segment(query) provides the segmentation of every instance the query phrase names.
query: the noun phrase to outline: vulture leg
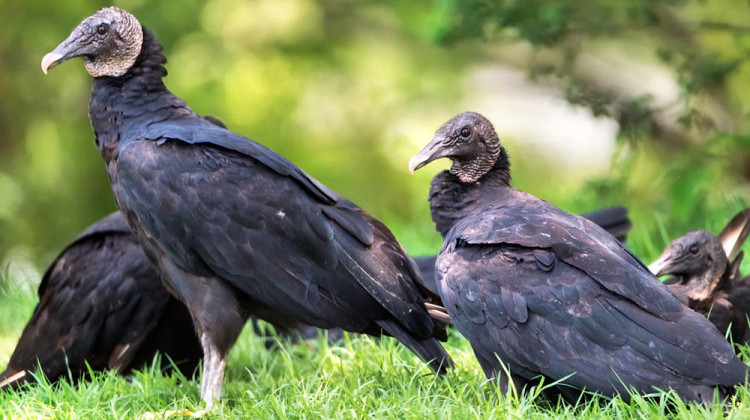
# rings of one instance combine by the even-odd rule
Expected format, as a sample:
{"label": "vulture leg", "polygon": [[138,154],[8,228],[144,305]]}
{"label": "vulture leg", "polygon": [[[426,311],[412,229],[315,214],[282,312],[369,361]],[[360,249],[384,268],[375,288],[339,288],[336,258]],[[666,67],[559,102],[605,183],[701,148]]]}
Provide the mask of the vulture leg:
{"label": "vulture leg", "polygon": [[517,375],[511,373],[509,377],[506,371],[501,368],[499,369],[495,368],[496,363],[493,363],[485,358],[483,354],[475,349],[474,353],[479,363],[487,378],[498,384],[497,379],[499,376],[499,384],[501,393],[507,396],[510,389],[510,381],[513,380],[513,385],[518,393],[520,393],[528,383],[528,381]]}
{"label": "vulture leg", "polygon": [[[475,349],[474,352],[477,359],[484,373],[487,378],[493,381],[497,378],[497,371],[494,366],[494,364],[489,361],[485,359],[483,355]],[[505,390],[502,391],[505,393]]]}
{"label": "vulture leg", "polygon": [[500,379],[499,383],[501,391],[504,395],[508,396],[509,392],[511,389],[511,381],[516,394],[519,396],[529,382],[529,381],[515,374],[508,375],[505,371],[501,370],[499,373]]}
{"label": "vulture leg", "polygon": [[189,273],[177,266],[169,259],[162,256],[159,260],[167,287],[171,291],[177,289],[175,295],[183,297],[193,320],[204,354],[201,394],[207,409],[211,408],[216,400],[220,398],[223,378],[228,352],[240,334],[249,315],[242,309],[243,302],[239,301],[239,294],[230,286],[209,277],[203,277]]}
{"label": "vulture leg", "polygon": [[201,336],[201,342],[204,352],[204,362],[201,392],[201,397],[205,402],[207,410],[211,410],[214,402],[220,398],[223,379],[227,356],[226,352],[220,352],[207,333]]}

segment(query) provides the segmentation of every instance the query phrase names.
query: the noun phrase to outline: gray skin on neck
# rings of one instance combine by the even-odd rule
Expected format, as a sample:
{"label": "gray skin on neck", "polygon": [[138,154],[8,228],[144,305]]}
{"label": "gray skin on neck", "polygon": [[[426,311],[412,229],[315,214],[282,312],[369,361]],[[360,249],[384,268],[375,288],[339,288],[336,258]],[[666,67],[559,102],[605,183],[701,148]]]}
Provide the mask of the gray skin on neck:
{"label": "gray skin on neck", "polygon": [[681,280],[678,284],[670,285],[692,301],[699,302],[709,300],[717,290],[728,266],[728,260],[721,244],[716,236],[704,230],[698,230],[687,233],[670,244],[659,259],[663,268],[659,271],[659,275],[673,274]]}

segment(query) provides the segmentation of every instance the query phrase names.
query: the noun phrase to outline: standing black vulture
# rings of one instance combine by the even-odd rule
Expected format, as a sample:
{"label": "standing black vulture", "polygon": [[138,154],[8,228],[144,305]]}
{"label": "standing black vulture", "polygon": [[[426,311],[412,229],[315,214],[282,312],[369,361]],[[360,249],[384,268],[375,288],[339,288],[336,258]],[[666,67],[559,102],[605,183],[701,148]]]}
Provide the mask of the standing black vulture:
{"label": "standing black vulture", "polygon": [[255,142],[205,121],[163,85],[165,72],[161,43],[130,14],[116,7],[104,8],[83,21],[64,42],[41,60],[44,72],[70,58],[81,57],[94,82],[89,111],[98,146],[105,161],[116,200],[150,259],[155,263],[168,288],[186,304],[192,316],[205,354],[201,395],[209,407],[220,394],[226,356],[250,314],[289,328],[300,322],[324,328],[340,327],[350,331],[379,335],[384,332],[397,338],[439,372],[453,364],[435,337],[445,338],[444,325],[433,321],[430,311],[444,319],[442,308],[426,308],[416,265],[382,223],[322,184],[283,157]]}
{"label": "standing black vulture", "polygon": [[567,384],[608,395],[620,394],[627,401],[631,391],[648,394],[655,389],[672,389],[684,399],[711,403],[716,387],[722,395],[745,380],[748,368],[736,357],[731,346],[705,318],[681,303],[639,260],[603,229],[583,217],[570,214],[510,186],[509,160],[490,122],[478,113],[468,112],[458,115],[441,127],[428,145],[409,162],[411,172],[436,159],[446,157],[454,161],[451,169],[435,176],[429,195],[432,217],[445,241],[436,263],[441,297],[454,324],[469,341],[487,377],[500,376],[501,389],[507,391],[509,379],[501,367],[500,359],[507,366],[518,390],[533,377],[541,376]]}
{"label": "standing black vulture", "polygon": [[[592,221],[614,236],[620,241],[624,243],[628,233],[632,227],[632,223],[629,218],[627,208],[619,206],[615,206],[598,210],[581,215]],[[435,266],[437,255],[415,257],[414,259],[418,266],[425,285],[433,294],[439,295],[435,273]]]}
{"label": "standing black vulture", "polygon": [[667,282],[668,286],[684,303],[705,316],[723,333],[731,326],[731,335],[734,342],[745,344],[750,338],[748,331],[748,314],[750,310],[750,277],[741,278],[739,270],[743,255],[741,248],[750,232],[750,209],[746,209],[734,217],[717,237],[706,230],[691,231],[671,243],[657,260],[648,267],[656,276],[673,275]]}
{"label": "standing black vulture", "polygon": [[152,268],[121,213],[116,212],[89,227],[61,252],[47,270],[38,289],[39,302],[14,351],[4,372],[0,373],[0,388],[19,385],[34,378],[28,373],[37,371],[39,366],[46,377],[53,381],[69,375],[76,379],[88,373],[87,363],[92,370],[110,369],[125,373],[150,363],[157,352],[168,355],[185,375],[190,377],[202,356],[202,349],[197,339],[189,313],[184,305],[169,295],[163,286],[156,271]]}

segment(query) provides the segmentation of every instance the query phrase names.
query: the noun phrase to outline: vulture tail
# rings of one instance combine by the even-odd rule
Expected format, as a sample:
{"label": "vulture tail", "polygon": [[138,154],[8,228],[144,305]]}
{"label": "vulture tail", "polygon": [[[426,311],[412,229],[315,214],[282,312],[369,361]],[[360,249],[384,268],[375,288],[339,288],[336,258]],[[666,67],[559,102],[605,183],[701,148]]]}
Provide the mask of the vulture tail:
{"label": "vulture tail", "polygon": [[632,229],[632,223],[628,216],[628,212],[627,208],[620,206],[615,206],[602,209],[589,213],[583,214],[582,216],[597,224],[608,232],[621,242],[626,242],[628,232]]}
{"label": "vulture tail", "polygon": [[443,374],[454,367],[454,363],[446,351],[436,339],[432,337],[421,339],[416,338],[395,321],[391,320],[380,320],[376,323],[385,331],[406,346],[430,366],[436,373]]}

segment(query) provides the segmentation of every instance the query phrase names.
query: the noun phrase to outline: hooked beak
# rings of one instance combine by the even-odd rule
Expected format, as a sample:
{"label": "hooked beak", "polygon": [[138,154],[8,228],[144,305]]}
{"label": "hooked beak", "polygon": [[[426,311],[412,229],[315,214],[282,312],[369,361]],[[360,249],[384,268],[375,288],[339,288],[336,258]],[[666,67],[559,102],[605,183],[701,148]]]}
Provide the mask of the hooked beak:
{"label": "hooked beak", "polygon": [[60,44],[51,52],[44,56],[41,63],[41,68],[45,75],[47,74],[49,70],[66,61],[72,58],[84,55],[87,53],[85,50],[86,45],[81,45],[79,41],[78,31],[74,30],[68,38]]}
{"label": "hooked beak", "polygon": [[47,72],[48,74],[48,70],[56,66],[64,61],[64,56],[58,53],[52,52],[45,55],[42,60],[41,65],[42,70],[46,76]]}
{"label": "hooked beak", "polygon": [[672,267],[671,255],[666,252],[648,266],[649,271],[653,273],[655,277],[659,277],[668,274],[670,274],[669,271]]}
{"label": "hooked beak", "polygon": [[436,135],[422,150],[411,158],[409,162],[409,169],[412,174],[417,170],[431,162],[439,158],[448,156],[450,152],[450,149],[444,147],[443,142],[443,135]]}

